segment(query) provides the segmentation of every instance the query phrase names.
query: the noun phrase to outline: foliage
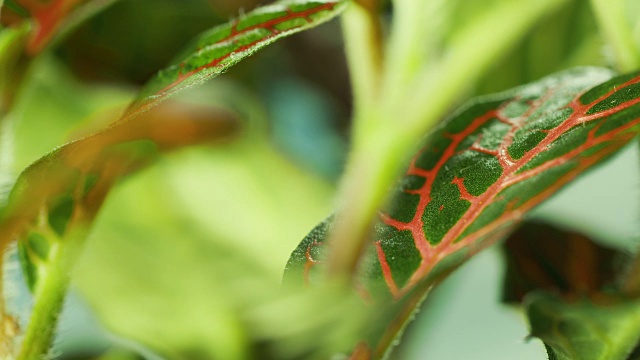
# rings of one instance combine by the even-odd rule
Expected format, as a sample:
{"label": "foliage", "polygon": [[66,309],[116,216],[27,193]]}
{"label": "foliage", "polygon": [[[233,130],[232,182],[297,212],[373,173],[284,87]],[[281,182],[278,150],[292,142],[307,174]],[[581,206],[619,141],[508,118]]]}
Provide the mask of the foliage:
{"label": "foliage", "polygon": [[[210,9],[229,9],[225,1],[189,1],[184,9],[200,20],[175,29],[160,21],[150,32],[113,37],[107,41],[131,41],[121,56],[134,52],[134,67],[157,63],[156,53],[144,54],[145,44],[155,42],[169,65],[144,81],[139,90],[75,80],[75,76],[105,80],[98,64],[121,76],[131,71],[102,63],[88,53],[118,54],[118,50],[97,47],[106,19],[133,15],[136,23],[149,23],[153,6],[107,0],[0,0],[0,127],[0,180],[7,191],[0,199],[0,244],[4,252],[5,294],[0,303],[0,357],[32,360],[53,354],[54,337],[66,338],[58,323],[68,291],[78,289],[106,328],[126,340],[107,341],[104,335],[93,336],[115,349],[103,358],[127,358],[136,352],[150,358],[301,358],[322,359],[345,353],[352,359],[388,358],[427,295],[479,251],[507,238],[505,295],[527,314],[532,336],[543,341],[551,359],[628,359],[637,351],[640,330],[637,319],[638,260],[628,256],[621,267],[611,259],[625,258],[617,250],[603,249],[584,237],[543,226],[519,225],[532,209],[586,171],[607,160],[636,138],[640,128],[640,73],[640,9],[633,1],[525,0],[446,1],[442,0],[280,0],[231,19]],[[353,97],[342,102],[352,106],[350,149],[337,188],[337,209],[300,243],[288,260],[282,285],[280,280],[284,263],[305,231],[329,212],[332,187],[284,158],[267,136],[265,114],[270,111],[274,128],[283,130],[291,155],[307,167],[330,145],[339,153],[339,133],[326,122],[348,111],[304,83],[308,77],[336,89],[344,84],[331,82],[340,68],[324,65],[299,78],[292,75],[295,62],[285,49],[301,35],[329,42],[320,31],[305,31],[340,16]],[[155,11],[175,16],[176,4],[157,2]],[[297,112],[301,118],[278,127],[277,120]],[[302,66],[328,54],[315,49]],[[180,52],[168,45],[172,36],[178,45],[192,38]],[[323,130],[323,136],[305,135],[305,129]],[[265,107],[249,88],[262,90]],[[285,59],[282,64],[266,63],[269,56]],[[305,40],[298,40],[296,52],[304,53]],[[501,91],[476,97],[458,106],[473,94]],[[611,57],[600,56],[606,42]]]}

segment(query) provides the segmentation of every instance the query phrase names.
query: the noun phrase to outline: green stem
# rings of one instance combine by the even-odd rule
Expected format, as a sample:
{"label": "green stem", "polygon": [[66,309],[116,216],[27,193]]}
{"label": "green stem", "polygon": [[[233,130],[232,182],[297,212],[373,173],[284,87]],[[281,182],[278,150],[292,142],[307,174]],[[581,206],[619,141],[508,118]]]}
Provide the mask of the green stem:
{"label": "green stem", "polygon": [[59,316],[61,312],[70,279],[70,272],[86,236],[86,231],[77,229],[61,240],[56,239],[50,243],[50,251],[46,264],[42,265],[38,272],[38,278],[34,292],[34,304],[29,323],[26,329],[17,360],[44,359],[51,349]]}
{"label": "green stem", "polygon": [[347,279],[355,275],[360,256],[367,244],[372,223],[381,204],[385,201],[388,189],[380,184],[391,184],[395,178],[398,171],[400,163],[398,159],[404,156],[404,148],[390,142],[391,138],[379,137],[380,141],[373,141],[369,143],[370,147],[360,147],[350,154],[349,164],[340,187],[338,216],[329,240],[330,254],[328,267],[329,275],[338,278]]}
{"label": "green stem", "polygon": [[[427,0],[423,1],[409,0],[393,0],[393,16],[387,48],[383,87],[382,89],[386,103],[403,103],[407,86],[411,85],[416,74],[422,67],[429,63],[429,49],[441,40],[441,24],[438,18],[442,13],[440,3],[447,0]],[[434,12],[438,14],[438,17],[434,16]]]}
{"label": "green stem", "polygon": [[625,10],[625,2],[622,0],[591,0],[591,4],[600,28],[604,37],[611,46],[615,55],[618,69],[623,72],[629,72],[640,68],[640,44],[636,44],[633,37],[633,30]]}
{"label": "green stem", "polygon": [[407,121],[401,126],[409,133],[423,134],[436,123],[460,95],[461,91],[470,86],[481,77],[492,64],[510,48],[517,44],[522,38],[541,18],[562,6],[568,0],[528,0],[503,2],[486,13],[460,31],[456,37],[452,39],[442,60],[437,64],[425,68],[417,77],[411,92],[407,92],[408,101],[404,103],[403,108],[394,110],[404,115],[399,117]]}
{"label": "green stem", "polygon": [[[364,115],[374,108],[378,98],[383,59],[382,40],[382,32],[377,11],[377,0],[368,1],[366,5],[361,5],[357,3],[352,3],[341,16],[345,46],[350,73],[354,102],[354,117],[366,120],[371,117]],[[365,120],[354,124],[354,133],[356,134],[362,131],[362,127],[369,125]]]}

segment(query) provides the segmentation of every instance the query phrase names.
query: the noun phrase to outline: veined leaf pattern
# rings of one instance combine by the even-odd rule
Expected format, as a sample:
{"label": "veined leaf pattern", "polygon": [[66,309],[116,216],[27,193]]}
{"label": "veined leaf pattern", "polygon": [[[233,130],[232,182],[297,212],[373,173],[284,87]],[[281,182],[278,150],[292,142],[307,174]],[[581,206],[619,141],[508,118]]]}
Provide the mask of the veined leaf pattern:
{"label": "veined leaf pattern", "polygon": [[[550,76],[537,82],[502,93],[479,98],[466,105],[428,135],[392,193],[389,205],[380,212],[370,248],[361,263],[362,292],[368,297],[400,299],[421,285],[430,286],[442,272],[449,271],[473,254],[506,236],[528,211],[553,194],[578,175],[615,152],[636,136],[640,127],[640,76],[636,74],[613,77],[608,70],[593,68],[579,68]],[[323,242],[334,220],[330,218],[312,231],[292,254],[285,273],[285,279],[295,281],[309,280],[323,257]]]}
{"label": "veined leaf pattern", "polygon": [[268,6],[261,7],[230,22],[216,27],[200,35],[177,56],[175,61],[152,78],[144,88],[138,99],[129,109],[130,113],[144,111],[148,106],[181,90],[203,82],[222,73],[237,62],[279,39],[310,28],[331,19],[340,13],[346,5],[346,1],[326,0],[280,1]]}

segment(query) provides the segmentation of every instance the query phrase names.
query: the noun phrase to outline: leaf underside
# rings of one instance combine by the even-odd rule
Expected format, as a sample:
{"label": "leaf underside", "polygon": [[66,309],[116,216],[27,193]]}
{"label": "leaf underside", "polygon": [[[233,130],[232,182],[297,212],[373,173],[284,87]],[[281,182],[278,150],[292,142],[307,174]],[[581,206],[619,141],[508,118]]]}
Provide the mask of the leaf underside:
{"label": "leaf underside", "polygon": [[[610,70],[595,68],[579,68],[549,76],[537,82],[498,94],[478,98],[462,108],[426,137],[390,195],[389,204],[381,211],[375,226],[371,244],[361,260],[359,290],[366,299],[398,300],[426,289],[470,256],[508,235],[528,211],[553,194],[578,175],[611,155],[631,140],[640,130],[640,76],[633,74],[612,78]],[[285,281],[308,283],[322,267],[325,241],[334,221],[329,218],[310,233],[292,254],[285,272]]]}

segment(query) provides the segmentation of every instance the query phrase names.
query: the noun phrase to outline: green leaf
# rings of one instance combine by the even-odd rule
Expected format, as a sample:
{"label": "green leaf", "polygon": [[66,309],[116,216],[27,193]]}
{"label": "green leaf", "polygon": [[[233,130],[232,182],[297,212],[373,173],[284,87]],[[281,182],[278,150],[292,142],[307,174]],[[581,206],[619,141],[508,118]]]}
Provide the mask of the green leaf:
{"label": "green leaf", "polygon": [[24,70],[20,60],[27,41],[29,26],[19,26],[21,27],[2,29],[0,31],[0,120],[4,118],[9,110],[14,99],[16,91],[15,87],[21,76]]}
{"label": "green leaf", "polygon": [[[177,102],[170,102],[140,116],[133,121],[120,121],[102,131],[59,148],[28,167],[19,177],[10,195],[8,205],[2,209],[0,227],[0,247],[4,248],[15,239],[19,241],[18,252],[28,285],[35,297],[34,309],[26,332],[18,359],[38,358],[48,351],[68,282],[69,273],[83,245],[88,230],[110,189],[120,178],[148,164],[162,152],[189,145],[226,137],[237,129],[237,122],[229,113]],[[8,356],[7,349],[0,348],[0,356]],[[2,333],[3,339],[8,338]]]}
{"label": "green leaf", "polygon": [[[282,299],[284,311],[273,311],[273,305],[287,292],[280,286],[281,273],[291,249],[302,235],[330,209],[332,190],[327,184],[295,167],[265,139],[251,136],[220,147],[193,148],[164,157],[154,166],[133,176],[113,191],[97,219],[85,252],[73,274],[74,283],[105,326],[114,333],[141,343],[166,358],[245,359],[250,358],[287,359],[286,353],[309,344],[314,348],[325,346],[320,340],[335,335],[336,325],[333,307],[326,307],[325,295],[320,291],[315,292],[319,312],[311,312],[309,301],[315,299],[309,294],[297,294],[295,300]],[[274,338],[282,339],[293,346],[266,347],[266,341]],[[325,332],[315,333],[313,325],[321,323]]]}
{"label": "green leaf", "polygon": [[507,301],[523,303],[530,325],[532,337],[541,338],[551,359],[584,359],[588,360],[607,359],[625,359],[636,346],[640,337],[640,300],[630,294],[628,286],[629,278],[628,265],[630,258],[621,252],[599,245],[582,234],[563,231],[544,224],[526,224],[508,238],[504,246],[507,257],[507,268],[505,278],[505,297]]}
{"label": "green leaf", "polygon": [[[390,301],[398,304],[389,320],[395,323],[385,335],[383,331],[367,340],[379,356],[385,353],[412,310],[407,308],[418,305],[425,291],[469,257],[506,236],[522,218],[524,214],[584,171],[611,155],[632,139],[640,126],[640,76],[636,74],[612,78],[611,71],[594,68],[580,68],[552,75],[537,82],[502,93],[479,98],[460,109],[427,137],[392,191],[390,203],[381,211],[369,249],[360,263],[361,292],[383,303]],[[323,261],[324,240],[333,223],[331,218],[312,231],[292,254],[284,276],[287,281],[302,283],[314,277]]]}
{"label": "green leaf", "polygon": [[216,27],[200,35],[177,56],[175,61],[152,78],[143,89],[139,97],[129,110],[130,113],[136,113],[161,100],[189,87],[203,82],[220,74],[239,61],[267,45],[283,37],[311,28],[331,19],[341,12],[346,4],[345,0],[285,0],[259,8],[225,24]]}
{"label": "green leaf", "polygon": [[544,342],[551,359],[568,360],[626,360],[636,346],[640,337],[640,299],[612,299],[604,303],[596,303],[590,300],[582,299],[572,302],[568,302],[548,293],[540,292],[535,292],[528,295],[525,299],[526,312],[530,322],[532,336],[539,338]]}

